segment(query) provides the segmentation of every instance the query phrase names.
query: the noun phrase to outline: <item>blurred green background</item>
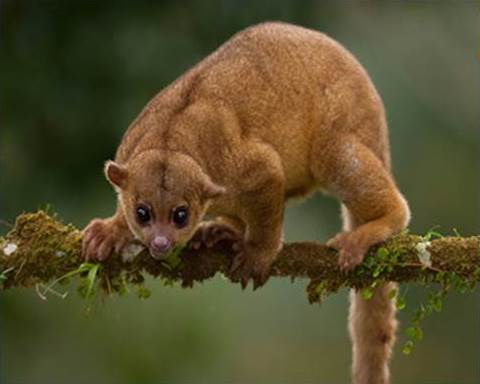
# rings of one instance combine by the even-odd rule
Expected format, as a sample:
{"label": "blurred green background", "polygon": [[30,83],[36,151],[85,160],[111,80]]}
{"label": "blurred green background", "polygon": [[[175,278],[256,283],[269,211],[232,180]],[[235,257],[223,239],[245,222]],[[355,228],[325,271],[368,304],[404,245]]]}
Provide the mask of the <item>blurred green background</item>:
{"label": "blurred green background", "polygon": [[[101,173],[104,160],[112,157],[124,130],[152,96],[240,29],[263,20],[283,20],[324,31],[348,47],[366,67],[384,99],[388,115],[395,175],[413,211],[411,230],[422,234],[435,225],[448,234],[454,226],[464,235],[479,233],[480,193],[479,135],[478,10],[476,1],[429,2],[259,1],[28,1],[12,0],[1,2],[0,92],[0,218],[12,222],[17,214],[50,202],[61,217],[82,227],[93,217],[112,214],[116,198]],[[308,305],[304,292],[304,283],[275,280],[253,294],[218,278],[194,289],[166,288],[154,281],[147,282],[154,295],[144,302],[131,295],[125,298],[108,298],[89,316],[74,292],[65,300],[54,297],[42,302],[33,290],[8,292],[1,295],[1,383],[286,383],[345,383],[349,382],[350,348],[346,329],[347,291],[331,296],[321,307]],[[443,313],[425,321],[425,338],[409,358],[401,354],[402,330],[392,366],[393,383],[478,383],[480,347],[479,294],[449,296]],[[305,203],[286,210],[286,240],[326,239],[340,228],[337,202],[319,195]],[[410,286],[407,301],[412,304],[399,315],[403,324],[423,291]]]}

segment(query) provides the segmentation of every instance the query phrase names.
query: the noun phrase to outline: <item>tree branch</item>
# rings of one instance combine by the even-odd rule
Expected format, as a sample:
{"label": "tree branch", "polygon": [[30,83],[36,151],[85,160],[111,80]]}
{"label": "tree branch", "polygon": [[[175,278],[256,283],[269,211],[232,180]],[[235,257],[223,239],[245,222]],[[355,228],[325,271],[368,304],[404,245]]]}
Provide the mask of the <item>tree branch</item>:
{"label": "tree branch", "polygon": [[[305,277],[311,279],[307,289],[310,302],[318,301],[323,295],[337,291],[340,287],[365,288],[385,281],[408,282],[442,282],[445,276],[455,275],[463,281],[475,285],[480,279],[480,236],[466,237],[443,237],[429,241],[423,236],[401,234],[380,245],[371,248],[363,264],[351,272],[343,273],[338,268],[336,251],[324,245],[314,242],[295,243],[285,244],[271,270],[271,276],[296,278]],[[71,224],[66,225],[44,212],[40,211],[35,213],[23,214],[18,217],[14,227],[4,238],[0,237],[0,268],[4,289],[21,286],[30,287],[40,283],[46,284],[77,272],[81,276],[88,274],[87,268],[82,269],[81,248],[82,233]],[[142,283],[146,274],[162,278],[168,282],[177,281],[184,287],[191,287],[194,283],[209,279],[219,272],[233,280],[228,271],[233,255],[227,246],[221,249],[196,251],[184,250],[178,255],[173,255],[165,263],[155,260],[144,250],[131,261],[125,263],[122,258],[114,255],[101,264],[97,276],[101,288],[109,293],[121,292],[126,283]]]}

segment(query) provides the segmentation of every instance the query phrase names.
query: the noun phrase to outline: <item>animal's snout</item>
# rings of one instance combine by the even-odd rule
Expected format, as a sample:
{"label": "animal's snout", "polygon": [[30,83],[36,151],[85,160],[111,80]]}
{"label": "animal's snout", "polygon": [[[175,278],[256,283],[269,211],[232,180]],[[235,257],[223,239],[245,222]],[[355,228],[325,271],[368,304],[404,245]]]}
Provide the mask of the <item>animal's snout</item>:
{"label": "animal's snout", "polygon": [[165,253],[170,250],[171,246],[171,242],[167,237],[163,236],[155,236],[151,242],[150,245],[151,249],[156,253],[162,254]]}

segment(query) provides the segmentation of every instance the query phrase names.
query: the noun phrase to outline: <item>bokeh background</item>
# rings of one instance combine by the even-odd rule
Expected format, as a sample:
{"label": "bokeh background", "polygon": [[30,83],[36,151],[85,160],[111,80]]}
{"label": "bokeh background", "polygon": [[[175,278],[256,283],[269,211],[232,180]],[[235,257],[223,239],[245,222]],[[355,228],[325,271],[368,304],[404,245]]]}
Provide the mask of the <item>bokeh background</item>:
{"label": "bokeh background", "polygon": [[[414,212],[410,230],[422,234],[434,226],[448,234],[455,227],[464,235],[480,233],[479,97],[478,55],[479,9],[475,1],[428,2],[330,1],[279,0],[272,2],[229,0],[197,1],[38,1],[12,0],[1,2],[0,89],[0,218],[12,222],[17,214],[50,203],[63,219],[83,227],[92,217],[112,214],[115,203],[114,193],[102,176],[103,161],[112,157],[124,130],[150,98],[240,29],[264,20],[282,20],[324,31],[348,47],[366,67],[384,100],[388,114],[395,175]],[[107,299],[88,315],[74,291],[64,300],[54,297],[42,302],[33,290],[5,292],[0,298],[0,378],[2,383],[269,383],[345,383],[349,382],[350,348],[346,329],[347,291],[328,298],[321,307],[308,305],[304,292],[304,282],[274,280],[253,294],[218,278],[192,290],[163,287],[158,281],[147,282],[154,295],[144,302],[133,295]],[[408,358],[401,353],[402,329],[392,365],[393,383],[478,383],[480,379],[480,307],[478,294],[452,295],[446,300],[444,312],[425,321],[425,338]],[[318,195],[305,203],[286,210],[286,240],[326,239],[340,228],[338,205],[333,199]],[[423,290],[410,286],[405,310],[399,316],[404,324]]]}

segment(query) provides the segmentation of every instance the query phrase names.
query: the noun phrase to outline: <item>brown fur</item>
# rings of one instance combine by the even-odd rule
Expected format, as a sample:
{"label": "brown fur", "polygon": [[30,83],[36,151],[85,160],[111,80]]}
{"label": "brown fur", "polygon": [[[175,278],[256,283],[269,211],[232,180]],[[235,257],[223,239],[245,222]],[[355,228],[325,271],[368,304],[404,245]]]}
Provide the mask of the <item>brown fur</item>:
{"label": "brown fur", "polygon": [[[340,252],[339,263],[344,268],[351,268],[360,263],[367,249],[405,227],[409,219],[408,207],[391,176],[386,120],[382,103],[366,72],[351,54],[330,38],[318,32],[287,24],[265,23],[242,31],[156,96],[129,127],[118,149],[115,161],[106,164],[107,177],[117,190],[119,201],[117,213],[111,219],[94,221],[85,231],[84,253],[87,258],[105,258],[113,248],[119,250],[134,235],[149,247],[155,236],[169,239],[169,244],[186,243],[198,232],[208,230],[208,236],[216,233],[207,225],[199,225],[205,213],[224,218],[218,229],[243,238],[242,246],[233,267],[244,287],[252,277],[256,287],[265,282],[271,264],[281,246],[283,209],[287,199],[304,196],[319,189],[325,189],[337,197],[348,209],[344,231],[328,242]],[[353,294],[350,330],[354,345],[354,383],[359,384],[387,383],[388,379],[388,362],[395,329],[394,312],[386,296],[386,288],[380,288],[368,304]],[[190,216],[187,227],[178,230],[171,222],[171,210],[179,206],[188,206]],[[135,217],[135,208],[138,203],[146,204],[154,215],[150,223],[141,227]]]}

